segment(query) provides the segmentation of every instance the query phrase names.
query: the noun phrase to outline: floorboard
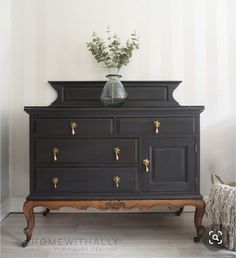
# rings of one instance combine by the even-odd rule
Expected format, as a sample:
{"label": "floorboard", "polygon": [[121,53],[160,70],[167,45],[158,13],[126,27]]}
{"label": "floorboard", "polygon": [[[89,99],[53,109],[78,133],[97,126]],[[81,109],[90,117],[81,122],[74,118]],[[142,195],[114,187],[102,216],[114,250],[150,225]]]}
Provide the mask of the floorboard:
{"label": "floorboard", "polygon": [[74,213],[60,214],[49,214],[46,218],[40,214],[36,214],[36,225],[32,240],[28,247],[24,248],[20,246],[25,237],[22,230],[25,226],[25,220],[23,214],[11,214],[1,223],[1,258],[60,258],[64,257],[73,258],[94,258],[118,257],[127,258],[213,258],[231,258],[236,257],[235,254],[222,250],[218,252],[212,251],[207,248],[201,243],[197,244],[193,242],[193,238],[195,231],[193,224],[193,213],[183,213],[180,217],[176,217],[173,213],[143,214],[108,214],[98,213],[84,214]]}

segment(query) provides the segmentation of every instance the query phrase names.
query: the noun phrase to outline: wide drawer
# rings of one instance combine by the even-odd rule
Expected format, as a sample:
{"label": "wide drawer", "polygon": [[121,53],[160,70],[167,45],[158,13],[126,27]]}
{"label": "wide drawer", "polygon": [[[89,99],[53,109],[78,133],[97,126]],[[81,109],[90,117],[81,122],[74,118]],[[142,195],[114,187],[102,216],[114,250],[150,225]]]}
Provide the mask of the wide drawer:
{"label": "wide drawer", "polygon": [[154,118],[121,118],[117,119],[116,128],[116,133],[119,135],[133,135],[131,136],[143,135],[147,136],[148,135],[188,135],[195,134],[196,130],[195,117],[156,117]]}
{"label": "wide drawer", "polygon": [[119,193],[138,192],[138,167],[124,167],[120,168],[110,167],[97,168],[89,167],[84,168],[39,168],[35,169],[34,191],[37,193],[51,193],[55,194],[62,193]]}
{"label": "wide drawer", "polygon": [[34,121],[34,135],[41,137],[56,137],[60,136],[67,137],[96,137],[109,136],[113,135],[113,119],[109,118],[36,118]]}
{"label": "wide drawer", "polygon": [[67,165],[78,164],[129,164],[138,162],[138,139],[35,139],[35,160],[37,164],[43,164],[52,165],[63,164]]}

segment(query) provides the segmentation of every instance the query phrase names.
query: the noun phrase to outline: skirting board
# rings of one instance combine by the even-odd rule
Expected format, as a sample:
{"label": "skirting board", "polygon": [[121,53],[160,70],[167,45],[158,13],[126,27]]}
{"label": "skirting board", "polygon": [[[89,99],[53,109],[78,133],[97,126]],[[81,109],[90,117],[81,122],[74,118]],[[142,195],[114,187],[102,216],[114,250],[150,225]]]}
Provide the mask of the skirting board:
{"label": "skirting board", "polygon": [[7,199],[2,202],[1,203],[0,216],[1,222],[10,212],[10,200],[8,197]]}
{"label": "skirting board", "polygon": [[[23,205],[25,201],[25,197],[23,196],[15,196],[11,197],[7,200],[2,203],[1,204],[1,222],[9,213],[14,212],[23,212]],[[54,211],[51,212],[54,213],[77,213],[75,212],[84,213],[94,213],[115,212],[113,211],[105,211],[97,210],[93,208],[89,208],[88,210],[83,210],[77,211],[76,209],[68,208],[62,208],[62,209]],[[142,213],[147,212],[174,212],[179,209],[174,208],[170,209],[167,207],[158,206],[153,208],[145,210],[146,209],[142,210]],[[118,212],[122,212],[129,213],[127,212],[136,213],[140,212],[139,209],[125,210],[125,211],[121,209],[122,210],[115,211],[116,213]],[[190,206],[186,206],[188,207],[185,207],[184,212],[194,212],[194,207]],[[39,207],[38,207],[34,209],[36,213],[44,211],[44,209]],[[205,202],[207,198],[208,197],[204,197]]]}

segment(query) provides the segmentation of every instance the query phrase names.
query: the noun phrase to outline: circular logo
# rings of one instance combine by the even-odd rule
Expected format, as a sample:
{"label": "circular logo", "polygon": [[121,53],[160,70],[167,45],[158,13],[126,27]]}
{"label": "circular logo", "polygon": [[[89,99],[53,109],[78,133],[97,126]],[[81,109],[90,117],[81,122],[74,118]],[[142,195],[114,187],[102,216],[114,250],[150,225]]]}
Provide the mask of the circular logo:
{"label": "circular logo", "polygon": [[207,227],[205,232],[204,233],[203,238],[203,242],[206,247],[214,251],[225,248],[224,247],[224,242],[223,244],[224,235],[226,232],[225,228],[220,225],[215,225],[215,224]]}

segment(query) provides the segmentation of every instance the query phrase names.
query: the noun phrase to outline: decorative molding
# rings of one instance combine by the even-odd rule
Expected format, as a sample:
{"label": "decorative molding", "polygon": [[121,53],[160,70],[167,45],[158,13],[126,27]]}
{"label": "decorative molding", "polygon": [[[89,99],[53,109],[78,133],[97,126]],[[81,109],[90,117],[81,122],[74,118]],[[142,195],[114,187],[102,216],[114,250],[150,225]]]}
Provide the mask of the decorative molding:
{"label": "decorative molding", "polygon": [[[13,196],[9,198],[9,204],[10,202],[9,208],[9,212],[23,212],[22,208],[25,201],[25,196]],[[145,213],[168,212],[174,212],[178,210],[178,208],[172,207],[160,206],[156,206],[148,209],[144,209],[140,212]],[[51,213],[75,213],[79,211],[69,208],[65,207],[59,210],[53,210],[49,212]],[[86,212],[92,213],[115,212],[110,210],[103,211],[105,210],[98,210],[94,208],[89,208],[86,210],[81,210],[78,212],[82,213],[88,213]],[[120,210],[116,210],[117,213],[127,212],[132,213],[138,213],[141,211],[137,208],[135,208],[131,210],[125,210],[125,211],[121,208]],[[194,207],[190,206],[187,206],[184,208],[184,212],[194,212]],[[37,207],[34,209],[36,214],[37,213],[41,213],[45,210],[41,207]],[[208,199],[204,196],[204,200]]]}
{"label": "decorative molding", "polygon": [[[175,207],[157,206],[152,208],[140,210],[141,209],[136,208],[129,210],[125,210],[121,208],[120,210],[99,210],[92,208],[88,208],[87,210],[83,210],[77,211],[77,210],[65,207],[63,209],[50,211],[50,213],[74,213],[78,212],[83,213],[101,213],[105,212],[108,213],[112,212],[121,213],[125,212],[126,213],[141,213],[139,212],[146,213],[161,213],[168,212],[172,213],[177,211],[179,209]],[[25,197],[23,196],[12,196],[5,200],[1,203],[1,213],[0,217],[1,221],[10,213],[16,213],[23,212],[22,208],[25,201]],[[190,206],[186,206],[183,212],[194,212],[194,207]],[[35,213],[42,213],[45,209],[41,207],[36,207],[35,209]],[[205,203],[208,199],[208,196],[204,196]]]}

